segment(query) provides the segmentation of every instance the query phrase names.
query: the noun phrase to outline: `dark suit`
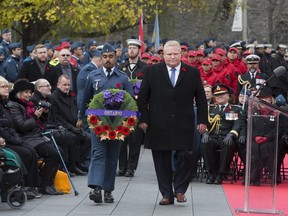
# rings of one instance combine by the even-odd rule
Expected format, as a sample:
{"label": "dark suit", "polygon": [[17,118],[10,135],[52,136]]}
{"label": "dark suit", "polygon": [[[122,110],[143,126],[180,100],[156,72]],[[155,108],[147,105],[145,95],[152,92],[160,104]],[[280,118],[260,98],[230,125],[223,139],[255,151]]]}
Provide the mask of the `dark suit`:
{"label": "dark suit", "polygon": [[[172,185],[173,181],[175,193],[185,193],[188,187],[191,176],[192,152],[194,140],[194,99],[195,99],[197,107],[202,112],[197,112],[197,124],[207,124],[207,103],[199,71],[194,68],[182,63],[176,85],[173,87],[169,78],[167,67],[165,63],[148,66],[144,71],[144,75],[137,103],[142,116],[140,121],[148,124],[145,140],[145,147],[153,150],[152,153],[160,191],[164,197],[169,198],[171,203],[174,196]],[[171,153],[173,149],[177,151],[174,157],[176,168],[174,178],[172,181]]]}
{"label": "dark suit", "polygon": [[45,67],[45,71],[44,74],[42,74],[38,65],[35,59],[24,63],[19,73],[18,78],[25,78],[29,80],[29,82],[32,82],[37,80],[41,78],[46,79],[51,85],[53,90],[54,89],[55,89],[57,85],[57,81],[58,77],[56,72],[51,66],[47,61],[47,63]]}
{"label": "dark suit", "polygon": [[81,162],[84,163],[87,156],[89,152],[91,145],[91,139],[90,134],[81,130],[77,128],[76,127],[78,107],[75,95],[71,93],[68,95],[64,93],[59,89],[58,88],[48,97],[52,104],[50,113],[49,120],[54,123],[54,125],[58,126],[62,126],[67,129],[72,133],[77,136],[80,145],[79,148],[80,152],[79,153],[81,158]]}
{"label": "dark suit", "polygon": [[[70,74],[69,76],[71,81],[71,89],[72,87],[71,91],[75,93],[77,96],[77,78],[79,71],[80,70],[74,67],[70,64],[71,65],[67,67],[69,68],[70,66],[71,72],[71,76],[70,78]],[[58,78],[59,77],[64,74],[60,63],[55,66],[52,66],[53,70],[55,70],[57,74]]]}

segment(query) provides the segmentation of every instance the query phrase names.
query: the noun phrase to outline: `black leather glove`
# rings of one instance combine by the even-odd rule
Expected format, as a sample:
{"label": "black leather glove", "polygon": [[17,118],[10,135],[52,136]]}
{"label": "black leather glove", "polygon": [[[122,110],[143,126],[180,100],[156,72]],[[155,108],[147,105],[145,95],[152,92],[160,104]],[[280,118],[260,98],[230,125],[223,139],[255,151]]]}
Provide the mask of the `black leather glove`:
{"label": "black leather glove", "polygon": [[233,143],[233,136],[235,136],[231,133],[228,133],[224,139],[223,140],[223,144],[229,146],[231,146]]}
{"label": "black leather glove", "polygon": [[239,141],[240,144],[245,144],[246,142],[246,136],[240,136],[238,141]]}
{"label": "black leather glove", "polygon": [[210,137],[208,132],[206,132],[202,134],[201,143],[205,144],[209,143]]}

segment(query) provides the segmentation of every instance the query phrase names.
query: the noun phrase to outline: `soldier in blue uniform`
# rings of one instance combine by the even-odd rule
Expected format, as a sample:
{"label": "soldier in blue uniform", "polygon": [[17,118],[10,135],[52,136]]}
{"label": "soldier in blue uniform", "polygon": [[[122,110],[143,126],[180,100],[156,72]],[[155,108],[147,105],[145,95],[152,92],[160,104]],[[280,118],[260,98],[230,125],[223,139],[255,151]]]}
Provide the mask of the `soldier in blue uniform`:
{"label": "soldier in blue uniform", "polygon": [[11,42],[12,34],[11,36],[11,32],[8,28],[4,28],[6,29],[3,29],[1,33],[2,33],[2,39],[3,39],[0,44],[0,47],[4,48],[4,51],[5,59],[9,57],[9,45]]}
{"label": "soldier in blue uniform", "polygon": [[0,76],[3,76],[3,78],[5,74],[4,73],[4,69],[5,57],[5,53],[4,48],[0,48]]}
{"label": "soldier in blue uniform", "polygon": [[[94,131],[91,131],[92,147],[91,160],[88,175],[88,187],[92,188],[89,197],[92,200],[96,203],[102,203],[102,188],[104,191],[104,202],[109,203],[113,203],[114,199],[111,192],[114,190],[118,157],[120,149],[121,141],[117,140],[100,140],[100,138],[95,135]],[[128,76],[117,68],[115,67],[116,59],[116,51],[109,43],[105,43],[102,50],[103,68],[96,70],[89,74],[83,95],[83,100],[79,107],[78,126],[80,127],[82,123],[87,105],[94,95],[103,91],[104,90],[117,87],[116,85],[130,93],[132,95],[133,93],[132,86],[128,80]]]}
{"label": "soldier in blue uniform", "polygon": [[222,184],[223,177],[227,172],[227,170],[232,160],[234,152],[236,149],[236,139],[238,135],[240,128],[240,107],[229,103],[230,98],[233,93],[233,90],[225,84],[217,84],[211,88],[216,101],[216,103],[209,106],[209,121],[210,123],[209,130],[202,135],[201,144],[202,142],[202,150],[205,163],[207,165],[209,176],[207,180],[207,184]]}
{"label": "soldier in blue uniform", "polygon": [[4,65],[4,78],[13,83],[15,82],[22,67],[22,56],[21,58],[22,50],[22,44],[20,43],[12,43],[10,44],[9,45],[9,50],[11,54],[7,59]]}
{"label": "soldier in blue uniform", "polygon": [[84,52],[84,56],[82,60],[81,59],[81,63],[82,67],[89,63],[91,60],[92,56],[92,52],[95,50],[96,50],[97,46],[97,44],[96,40],[92,39],[89,39],[86,45],[86,51]]}
{"label": "soldier in blue uniform", "polygon": [[103,63],[102,62],[101,52],[98,50],[93,50],[95,51],[91,52],[92,56],[91,62],[86,65],[80,70],[78,75],[77,78],[77,91],[78,89],[77,100],[78,106],[79,108],[82,101],[84,88],[86,84],[87,78],[90,73],[91,72],[98,69],[102,67]]}

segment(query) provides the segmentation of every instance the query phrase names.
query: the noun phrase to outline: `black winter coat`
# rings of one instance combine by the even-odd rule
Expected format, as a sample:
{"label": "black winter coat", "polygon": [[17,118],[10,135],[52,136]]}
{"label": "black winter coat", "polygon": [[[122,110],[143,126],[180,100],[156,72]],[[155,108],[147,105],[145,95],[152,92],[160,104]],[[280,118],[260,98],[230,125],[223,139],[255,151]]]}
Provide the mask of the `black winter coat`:
{"label": "black winter coat", "polygon": [[165,63],[158,63],[160,64],[152,65],[144,69],[144,77],[141,86],[139,96],[137,102],[139,110],[141,113],[141,121],[147,123],[148,125],[145,141],[145,147],[156,150],[192,150],[193,148],[195,127],[194,104],[194,100],[196,101],[197,111],[197,124],[208,124],[208,106],[199,71],[195,68],[189,66],[185,64],[181,63],[180,73],[175,87],[172,86]]}

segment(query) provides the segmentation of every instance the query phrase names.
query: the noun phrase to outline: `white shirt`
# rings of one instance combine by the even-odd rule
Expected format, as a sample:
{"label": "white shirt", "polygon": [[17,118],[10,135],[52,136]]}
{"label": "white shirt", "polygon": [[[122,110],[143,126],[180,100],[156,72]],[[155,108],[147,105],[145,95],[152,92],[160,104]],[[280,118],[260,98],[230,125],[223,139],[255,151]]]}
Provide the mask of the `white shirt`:
{"label": "white shirt", "polygon": [[[106,76],[108,76],[108,74],[106,70],[107,69],[103,67],[103,70]],[[115,67],[114,67],[112,69],[111,67],[110,77],[112,75]]]}
{"label": "white shirt", "polygon": [[[177,67],[173,67],[176,69],[175,72],[175,85],[176,85],[180,71],[181,65],[180,63]],[[168,74],[170,79],[171,79],[171,74],[172,74],[171,70],[172,68],[167,65]]]}

